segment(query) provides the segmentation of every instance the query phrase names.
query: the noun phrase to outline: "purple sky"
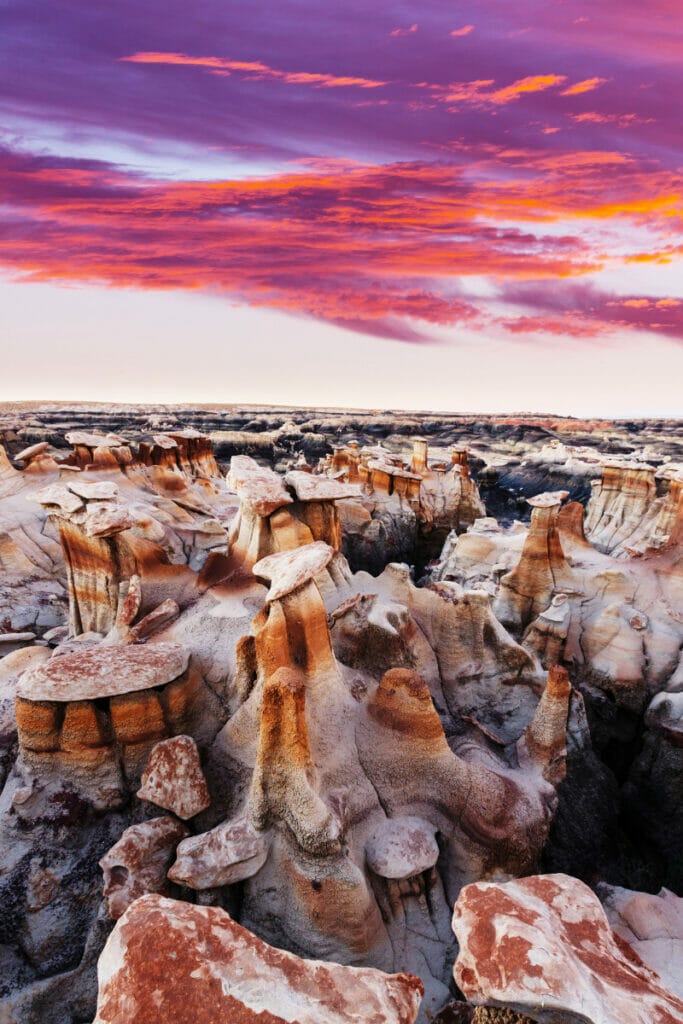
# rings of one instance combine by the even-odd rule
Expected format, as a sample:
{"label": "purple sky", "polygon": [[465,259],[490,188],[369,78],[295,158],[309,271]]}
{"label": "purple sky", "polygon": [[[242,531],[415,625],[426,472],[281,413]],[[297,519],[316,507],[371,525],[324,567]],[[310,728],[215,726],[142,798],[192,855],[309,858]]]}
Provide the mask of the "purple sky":
{"label": "purple sky", "polygon": [[[5,2],[0,37],[0,264],[0,325],[6,356],[0,397],[191,401],[266,401],[501,410],[522,408],[601,415],[680,414],[683,326],[680,97],[683,90],[683,17],[678,0],[510,3],[505,0],[371,4],[348,0],[343,4],[154,0],[112,3]],[[118,350],[130,373],[106,376],[92,353]],[[199,344],[206,365],[203,378],[182,368]],[[342,350],[356,361],[355,374],[332,371]],[[37,365],[51,365],[48,377],[26,377],[26,355]]]}

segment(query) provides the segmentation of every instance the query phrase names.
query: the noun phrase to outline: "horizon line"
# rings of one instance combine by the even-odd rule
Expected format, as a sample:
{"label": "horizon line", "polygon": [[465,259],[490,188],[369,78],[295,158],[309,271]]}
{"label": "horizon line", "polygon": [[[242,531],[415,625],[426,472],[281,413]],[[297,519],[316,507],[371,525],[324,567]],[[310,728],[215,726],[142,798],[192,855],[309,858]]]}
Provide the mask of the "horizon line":
{"label": "horizon line", "polygon": [[517,418],[567,420],[582,422],[598,420],[615,423],[625,420],[639,422],[663,420],[683,423],[681,415],[663,413],[655,415],[624,414],[620,416],[603,414],[581,415],[548,411],[517,410],[509,412],[497,412],[478,410],[452,410],[427,408],[413,409],[389,409],[378,406],[347,406],[241,402],[237,401],[217,402],[171,401],[167,402],[157,401],[152,402],[72,399],[42,399],[0,399],[0,412],[12,411],[12,407],[60,406],[67,409],[73,407],[93,407],[140,409],[170,408],[175,409],[242,409],[266,411],[300,411],[363,414],[379,414],[399,417],[404,415],[457,417],[461,418],[480,417],[503,419]]}

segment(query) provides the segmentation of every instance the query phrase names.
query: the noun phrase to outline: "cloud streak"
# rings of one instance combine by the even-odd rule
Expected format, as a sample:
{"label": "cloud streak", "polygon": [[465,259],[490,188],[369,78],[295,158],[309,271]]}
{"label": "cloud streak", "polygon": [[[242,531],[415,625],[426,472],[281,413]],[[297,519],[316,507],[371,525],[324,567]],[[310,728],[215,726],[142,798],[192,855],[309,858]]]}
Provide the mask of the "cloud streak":
{"label": "cloud streak", "polygon": [[543,74],[526,76],[500,88],[494,88],[496,79],[480,79],[472,81],[452,83],[444,89],[438,86],[431,87],[433,94],[447,104],[462,104],[483,107],[487,105],[499,106],[511,103],[526,95],[543,92],[563,84],[567,76],[554,74]]}
{"label": "cloud streak", "polygon": [[393,29],[390,33],[390,37],[399,37],[412,35],[418,31],[418,23],[414,23],[406,28],[397,27]]}
{"label": "cloud streak", "polygon": [[542,285],[522,285],[508,286],[504,291],[506,301],[536,310],[536,315],[503,321],[504,329],[513,333],[564,334],[579,338],[596,338],[618,332],[643,331],[671,338],[679,342],[683,342],[683,300],[641,296],[614,296],[589,284],[570,284],[550,289]]}
{"label": "cloud streak", "polygon": [[[489,177],[490,157],[482,159],[476,181],[469,171],[422,162],[378,167],[347,162],[316,164],[284,174],[246,180],[163,182],[100,162],[38,157],[7,149],[0,151],[0,182],[9,214],[0,233],[0,264],[30,280],[75,280],[154,289],[195,289],[218,292],[233,300],[312,317],[380,336],[413,341],[430,337],[429,327],[501,325],[508,335],[541,331],[541,321],[529,319],[529,308],[552,314],[545,329],[552,334],[560,312],[567,313],[568,334],[577,336],[578,325],[588,323],[595,337],[615,326],[656,331],[675,338],[680,316],[674,297],[660,305],[644,296],[640,307],[606,296],[592,314],[576,290],[559,310],[553,298],[556,280],[580,279],[624,259],[617,253],[622,240],[590,246],[575,233],[547,231],[544,226],[574,219],[598,221],[615,218],[669,229],[675,181],[604,152],[578,154],[570,164],[551,155],[520,151],[496,154],[508,166],[507,181]],[[499,291],[493,302],[474,297],[467,281],[486,276]],[[500,319],[494,308],[499,302],[524,309]]]}
{"label": "cloud streak", "polygon": [[355,87],[365,89],[373,89],[385,86],[387,82],[360,77],[311,72],[288,72],[271,67],[259,60],[253,61],[242,61],[212,56],[194,57],[179,53],[144,51],[119,58],[123,62],[138,64],[166,65],[199,68],[216,73],[238,73],[245,76],[252,76],[258,79],[271,79],[278,80],[290,85],[307,85],[326,88],[344,88]]}
{"label": "cloud streak", "polygon": [[580,95],[594,90],[604,84],[608,80],[598,77],[593,77],[575,83],[561,92],[561,96],[571,96]]}

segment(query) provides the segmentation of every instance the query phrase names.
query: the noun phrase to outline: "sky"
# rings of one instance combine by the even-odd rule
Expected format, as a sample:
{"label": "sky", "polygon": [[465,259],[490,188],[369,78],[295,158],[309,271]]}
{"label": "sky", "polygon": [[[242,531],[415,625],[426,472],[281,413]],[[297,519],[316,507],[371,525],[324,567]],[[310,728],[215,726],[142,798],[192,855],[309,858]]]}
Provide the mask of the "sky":
{"label": "sky", "polygon": [[679,0],[485,0],[404,2],[183,0],[4,0],[0,8],[0,400],[271,403],[490,412],[532,411],[593,416],[679,416],[683,414],[683,132],[679,115],[683,84],[683,13]]}

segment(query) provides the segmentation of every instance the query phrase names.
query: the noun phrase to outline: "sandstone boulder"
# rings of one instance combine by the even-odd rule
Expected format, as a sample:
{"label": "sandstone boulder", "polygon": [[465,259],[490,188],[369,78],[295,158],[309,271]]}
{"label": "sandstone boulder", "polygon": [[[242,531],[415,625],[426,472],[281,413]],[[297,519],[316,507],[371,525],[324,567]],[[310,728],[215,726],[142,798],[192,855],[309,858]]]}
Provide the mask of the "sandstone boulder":
{"label": "sandstone boulder", "polygon": [[208,832],[185,839],[178,845],[177,858],[168,873],[169,879],[197,890],[202,890],[236,883],[252,876],[262,867],[268,854],[269,844],[267,838],[244,818],[236,821],[224,822]]}

